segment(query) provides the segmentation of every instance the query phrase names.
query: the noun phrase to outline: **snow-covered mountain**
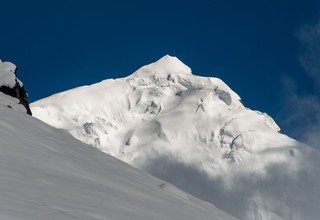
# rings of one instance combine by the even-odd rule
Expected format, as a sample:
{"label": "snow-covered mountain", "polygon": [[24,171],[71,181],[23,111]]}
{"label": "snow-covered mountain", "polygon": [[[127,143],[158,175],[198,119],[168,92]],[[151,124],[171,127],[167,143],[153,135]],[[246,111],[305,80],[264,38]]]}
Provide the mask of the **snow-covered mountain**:
{"label": "snow-covered mountain", "polygon": [[[236,219],[211,205],[179,190],[170,184],[140,171],[125,163],[75,139],[71,135],[64,131],[56,129],[26,114],[23,103],[19,104],[18,98],[0,92],[0,219],[7,220],[33,220],[38,219],[55,220],[60,219],[67,220],[116,219],[127,220],[156,219],[160,220],[167,219],[206,219],[211,220]],[[12,76],[11,71],[2,71],[2,63],[0,63],[0,85],[8,85],[8,80]]]}
{"label": "snow-covered mountain", "polygon": [[57,128],[65,129],[78,139],[94,146],[109,154],[165,180],[190,193],[242,219],[317,219],[320,214],[320,158],[319,152],[280,133],[279,127],[267,114],[251,110],[242,105],[240,97],[234,92],[220,79],[196,76],[192,74],[191,69],[175,57],[165,56],[156,62],[141,68],[126,78],[106,80],[96,84],[77,88],[57,94],[31,104],[32,111],[36,117]]}

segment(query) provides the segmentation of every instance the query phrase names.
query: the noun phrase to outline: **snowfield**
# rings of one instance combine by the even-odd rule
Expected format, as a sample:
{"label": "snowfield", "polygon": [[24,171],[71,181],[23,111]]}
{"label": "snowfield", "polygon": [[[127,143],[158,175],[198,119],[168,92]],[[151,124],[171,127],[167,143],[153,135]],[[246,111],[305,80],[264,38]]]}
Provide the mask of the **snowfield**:
{"label": "snowfield", "polygon": [[[218,220],[235,218],[216,208],[211,204],[200,200],[180,190],[168,183],[140,171],[125,163],[75,139],[65,131],[56,129],[26,114],[26,110],[18,99],[0,92],[0,219],[7,220],[34,220],[38,219],[53,220],[61,219],[66,220],[89,220],[108,219],[112,220],[173,219],[189,220],[199,219]],[[11,73],[7,76],[0,63],[0,83],[8,83],[7,79],[11,77]],[[2,73],[6,81],[2,82]]]}
{"label": "snowfield", "polygon": [[54,95],[31,104],[34,116],[55,127],[66,130],[78,139],[151,174],[169,182],[181,189],[190,193],[241,219],[317,219],[320,214],[320,152],[279,133],[280,129],[270,116],[264,113],[247,109],[241,102],[241,98],[219,79],[193,75],[190,68],[181,62],[178,58],[167,55],[156,62],[143,67],[126,78],[106,80],[96,84],[77,88]]}

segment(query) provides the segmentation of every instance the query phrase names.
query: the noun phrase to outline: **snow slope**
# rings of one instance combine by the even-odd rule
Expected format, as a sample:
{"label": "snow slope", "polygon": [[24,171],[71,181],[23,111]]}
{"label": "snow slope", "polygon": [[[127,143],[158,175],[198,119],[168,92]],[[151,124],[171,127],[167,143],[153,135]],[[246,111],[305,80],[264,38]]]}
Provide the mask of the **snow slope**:
{"label": "snow slope", "polygon": [[190,193],[242,219],[317,219],[320,214],[320,156],[319,152],[280,133],[279,127],[267,114],[251,110],[242,105],[240,97],[234,92],[220,79],[196,76],[192,74],[191,69],[181,62],[178,58],[167,55],[156,62],[143,67],[128,77],[120,79],[109,79],[93,85],[81,87],[60,93],[31,104],[33,113],[36,117],[57,128],[65,129],[78,139],[94,146],[109,154],[165,180]]}
{"label": "snow slope", "polygon": [[[71,135],[64,131],[56,129],[24,113],[0,104],[0,219],[6,219],[15,220],[19,219],[28,220],[40,219],[53,220],[62,219],[66,220],[77,219],[111,219],[136,220],[147,219],[191,219],[235,219],[229,215],[219,210],[210,204],[197,199],[179,190],[170,184],[142,172],[98,150],[75,139]],[[0,92],[0,96],[2,100],[10,97]]]}

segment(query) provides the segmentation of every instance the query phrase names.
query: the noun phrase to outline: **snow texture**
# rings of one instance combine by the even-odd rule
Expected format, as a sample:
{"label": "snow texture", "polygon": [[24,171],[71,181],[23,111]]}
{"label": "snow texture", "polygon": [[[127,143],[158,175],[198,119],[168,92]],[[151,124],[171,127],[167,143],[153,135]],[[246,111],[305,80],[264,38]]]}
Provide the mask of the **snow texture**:
{"label": "snow texture", "polygon": [[90,86],[84,86],[60,93],[31,104],[34,115],[52,126],[66,130],[79,140],[92,145],[109,154],[165,180],[190,193],[241,219],[317,219],[320,214],[320,157],[319,152],[280,133],[280,129],[269,115],[246,108],[241,102],[241,98],[219,79],[193,75],[190,68],[175,57],[165,56],[156,62],[141,68],[126,78],[106,80]]}
{"label": "snow texture", "polygon": [[[221,211],[210,204],[195,198],[186,193],[179,190],[170,184],[144,173],[117,159],[107,155],[98,150],[75,139],[71,135],[64,131],[56,129],[26,114],[7,107],[0,104],[0,219],[21,220],[33,220],[38,219],[55,220],[59,219],[70,220],[108,219],[112,220],[171,219],[211,219],[221,220],[226,219],[236,219]],[[1,99],[12,97],[2,95]]]}

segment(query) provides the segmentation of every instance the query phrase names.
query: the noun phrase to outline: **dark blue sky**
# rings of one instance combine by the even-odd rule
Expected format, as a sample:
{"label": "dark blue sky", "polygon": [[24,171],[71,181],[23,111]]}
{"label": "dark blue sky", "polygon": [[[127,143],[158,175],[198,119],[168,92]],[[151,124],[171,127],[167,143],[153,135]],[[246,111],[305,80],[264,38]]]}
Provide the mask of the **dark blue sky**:
{"label": "dark blue sky", "polygon": [[[0,59],[7,60],[16,63],[19,68],[18,76],[24,82],[31,102],[52,94],[78,86],[94,83],[104,79],[122,77],[130,74],[139,67],[154,61],[167,54],[176,56],[193,69],[194,74],[219,77],[238,93],[248,107],[266,112],[282,123],[279,114],[283,108],[283,78],[288,77],[292,79],[300,90],[308,93],[312,85],[312,79],[307,77],[298,60],[301,47],[296,35],[302,25],[317,22],[319,18],[320,1],[303,0],[299,1],[290,0],[248,1],[213,1],[179,1],[175,0],[153,1],[148,0],[108,1],[16,1],[1,1],[0,19],[1,23],[0,34]],[[290,133],[290,128],[284,127],[285,132]]]}

